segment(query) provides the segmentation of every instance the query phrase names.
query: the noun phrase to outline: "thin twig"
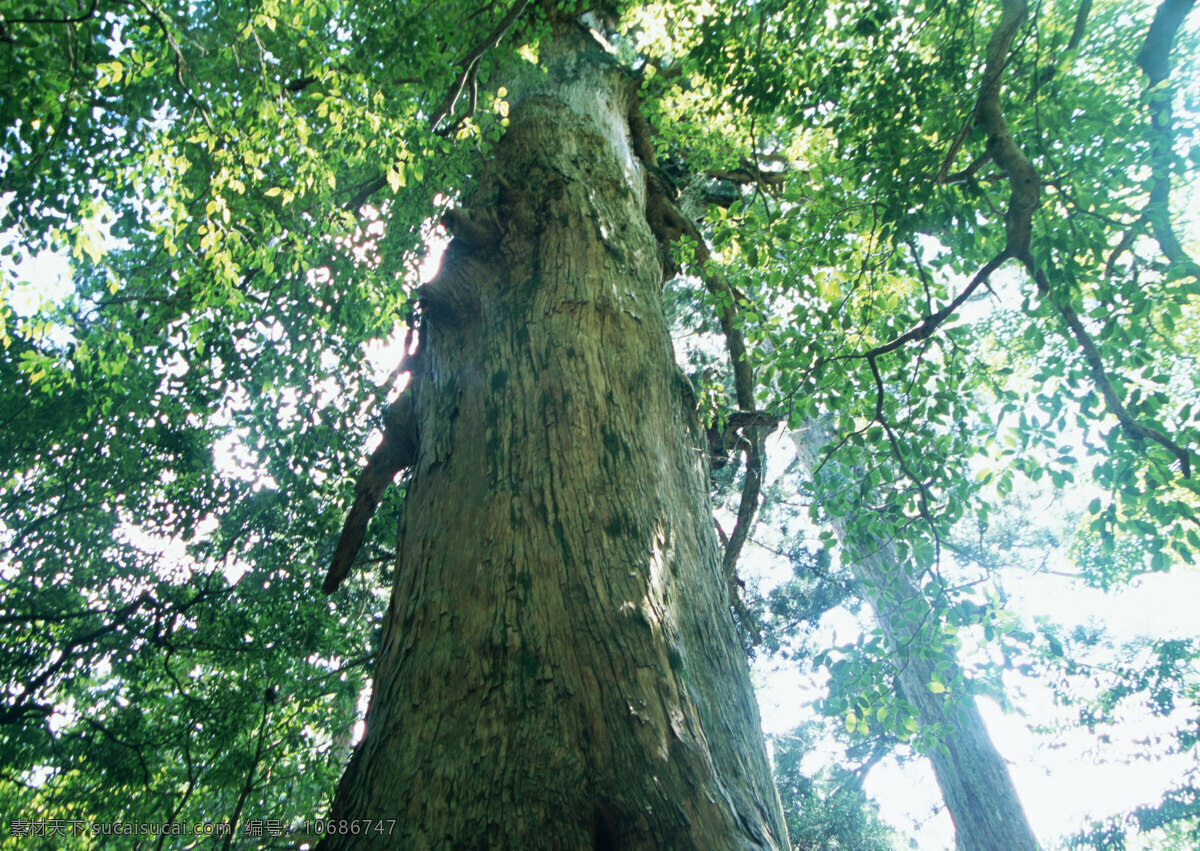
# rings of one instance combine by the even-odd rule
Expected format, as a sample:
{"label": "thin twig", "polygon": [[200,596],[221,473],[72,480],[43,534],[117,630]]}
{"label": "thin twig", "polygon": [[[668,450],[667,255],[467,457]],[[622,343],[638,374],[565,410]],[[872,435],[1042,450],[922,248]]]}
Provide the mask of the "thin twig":
{"label": "thin twig", "polygon": [[176,80],[182,92],[193,104],[200,114],[209,131],[216,132],[214,128],[206,106],[200,101],[184,80],[184,70],[187,66],[180,47],[163,16],[161,10],[152,8],[145,0],[135,0],[138,4],[152,17],[162,31],[173,54]]}
{"label": "thin twig", "polygon": [[262,712],[262,716],[258,732],[254,757],[248,769],[246,779],[229,822],[230,832],[226,835],[223,847],[224,851],[228,851],[232,846],[233,839],[247,801],[254,788],[254,779],[262,759],[269,715],[270,707],[275,701],[275,689],[271,687],[264,692]]}
{"label": "thin twig", "polygon": [[918,511],[929,527],[935,546],[935,566],[940,565],[941,537],[930,509],[930,497],[927,484],[914,473],[905,460],[898,439],[884,413],[885,390],[881,374],[878,368],[876,357],[871,355],[868,360],[876,388],[876,402],[874,412],[874,419],[884,430],[892,450],[892,454],[904,473],[918,489]]}
{"label": "thin twig", "polygon": [[524,11],[530,0],[517,0],[502,21],[481,41],[477,44],[461,63],[461,70],[447,95],[431,116],[430,127],[437,133],[440,124],[454,109],[463,90],[476,73],[479,63],[488,50],[497,45]]}

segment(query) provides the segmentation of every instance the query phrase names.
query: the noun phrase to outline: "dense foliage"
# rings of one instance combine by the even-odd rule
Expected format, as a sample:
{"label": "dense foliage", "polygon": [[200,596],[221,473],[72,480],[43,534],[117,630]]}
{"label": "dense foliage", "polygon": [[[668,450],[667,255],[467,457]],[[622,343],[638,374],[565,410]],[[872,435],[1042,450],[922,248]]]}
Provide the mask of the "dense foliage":
{"label": "dense foliage", "polygon": [[[283,830],[323,813],[351,744],[388,576],[397,492],[376,516],[355,578],[332,600],[318,591],[359,461],[397,384],[425,246],[505,126],[507,69],[533,61],[553,3],[378,0],[1,0],[0,10],[0,592],[5,694],[0,711],[0,800],[8,816],[190,823],[276,818]],[[1082,629],[1024,622],[1005,607],[1004,580],[1057,541],[1081,583],[1119,589],[1145,573],[1190,570],[1200,546],[1196,452],[1200,412],[1194,210],[1184,203],[1200,160],[1194,107],[1200,94],[1192,2],[892,0],[580,4],[636,77],[660,169],[707,243],[681,246],[664,296],[678,326],[677,347],[714,435],[730,420],[737,391],[720,334],[731,309],[757,378],[755,405],[790,430],[831,423],[818,505],[810,471],[792,464],[770,481],[748,555],[773,549],[792,571],[785,584],[765,580],[737,614],[756,651],[828,670],[826,713],[853,747],[936,749],[939,726],[921,726],[891,679],[898,654],[936,657],[952,675],[929,683],[948,703],[979,691],[1006,701],[1006,674],[1038,675],[1089,731],[1124,723],[1133,704],[1177,722],[1159,751],[1191,754],[1192,768],[1161,801],[1088,827],[1084,847],[1120,847],[1127,832],[1159,830],[1185,848],[1197,828],[1197,649],[1193,638],[1156,637],[1125,647]],[[875,633],[833,648],[817,627],[828,610],[857,606],[849,562],[887,540],[922,595],[911,645],[898,651]],[[841,773],[821,787],[800,772],[796,747],[776,751],[794,840],[887,848],[890,840]],[[713,474],[722,523],[756,495],[762,424],[725,449],[738,457]],[[1028,506],[1046,492],[1062,493],[1063,517],[1033,517]],[[70,258],[70,285],[54,287],[48,257]],[[850,525],[846,546],[819,523],[834,516]],[[717,268],[728,293],[697,282]]]}

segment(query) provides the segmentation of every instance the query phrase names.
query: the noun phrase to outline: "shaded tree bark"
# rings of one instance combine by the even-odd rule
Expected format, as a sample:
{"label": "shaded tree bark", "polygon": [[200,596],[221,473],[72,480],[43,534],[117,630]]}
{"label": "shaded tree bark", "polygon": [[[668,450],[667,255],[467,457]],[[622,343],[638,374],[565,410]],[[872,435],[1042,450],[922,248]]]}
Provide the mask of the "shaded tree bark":
{"label": "shaded tree bark", "polygon": [[[829,515],[828,522],[855,560],[849,565],[888,642],[903,698],[915,707],[921,726],[946,725],[941,741],[947,751],[933,749],[928,755],[955,827],[959,851],[1036,851],[1038,845],[1001,756],[992,743],[972,695],[936,694],[930,690],[939,657],[920,652],[921,632],[932,616],[929,603],[910,576],[891,541],[860,540],[840,517]],[[792,433],[800,462],[816,480],[818,499],[823,488],[831,484],[827,471],[820,470],[819,452],[832,438],[827,426],[818,421]],[[953,682],[959,674],[956,661],[951,669],[936,671],[944,681]]]}
{"label": "shaded tree bark", "polygon": [[674,358],[661,303],[661,255],[645,219],[645,173],[629,143],[627,108],[633,83],[586,35],[564,32],[540,51],[548,77],[512,99],[510,125],[467,204],[448,220],[455,234],[437,278],[422,291],[423,322],[410,391],[417,443],[400,524],[397,570],[365,729],[334,800],[332,820],[396,819],[392,835],[328,836],[321,848],[787,848],[786,832],[765,754],[743,649],[737,641],[708,502],[702,435]]}

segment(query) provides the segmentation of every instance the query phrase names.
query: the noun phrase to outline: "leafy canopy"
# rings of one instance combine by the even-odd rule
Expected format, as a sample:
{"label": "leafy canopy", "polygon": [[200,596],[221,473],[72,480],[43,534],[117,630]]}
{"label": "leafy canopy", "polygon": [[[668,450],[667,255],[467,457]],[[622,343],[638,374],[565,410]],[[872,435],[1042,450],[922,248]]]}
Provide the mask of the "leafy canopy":
{"label": "leafy canopy", "polygon": [[[504,127],[509,69],[533,62],[553,4],[310,0],[7,1],[0,4],[0,342],[1,586],[7,683],[0,733],[0,796],[8,813],[191,822],[270,815],[285,823],[322,812],[353,736],[354,711],[373,650],[397,493],[376,517],[365,559],[384,565],[331,602],[315,591],[364,442],[396,382],[368,356],[410,322],[419,267],[438,215],[464,193]],[[1180,108],[1199,87],[1194,57],[1195,27],[1162,35],[1154,7],[1113,2],[716,2],[596,3],[614,52],[640,74],[639,95],[660,169],[680,190],[728,290],[703,293],[690,276],[667,287],[709,424],[728,422],[735,394],[730,364],[709,345],[723,316],[734,316],[757,379],[755,405],[796,428],[830,415],[836,437],[824,463],[835,488],[820,510],[846,518],[859,541],[891,540],[929,607],[915,651],[950,660],[966,646],[995,662],[976,679],[929,683],[935,692],[1002,691],[998,670],[1033,658],[1060,671],[1074,648],[1051,629],[1027,631],[1004,609],[998,562],[1006,506],[1038,489],[1086,489],[1090,503],[1066,533],[1082,578],[1105,587],[1195,561],[1197,397],[1197,275],[1185,196],[1199,160],[1194,113]],[[796,583],[742,612],[775,648],[827,662],[833,679],[827,708],[851,734],[937,747],[938,729],[921,730],[888,679],[895,651],[877,636],[840,649],[807,647],[802,632],[857,591],[838,569],[856,556],[851,546],[828,570],[797,554]],[[1090,713],[1134,692],[1194,703],[1194,648],[1171,648],[1168,674],[1126,667]],[[812,494],[799,474],[766,492],[765,515],[800,555],[794,498]],[[35,257],[46,250],[71,259],[67,293],[48,292]],[[683,272],[708,276],[696,244],[677,247]],[[718,473],[717,486],[736,492],[754,463]],[[1194,748],[1195,718],[1177,746]]]}

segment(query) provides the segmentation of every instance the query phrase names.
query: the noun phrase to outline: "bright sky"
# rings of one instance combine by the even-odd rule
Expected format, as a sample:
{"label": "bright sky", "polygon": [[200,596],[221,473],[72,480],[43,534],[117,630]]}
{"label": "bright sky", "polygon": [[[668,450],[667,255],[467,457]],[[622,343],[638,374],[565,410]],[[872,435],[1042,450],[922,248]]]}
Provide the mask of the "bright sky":
{"label": "bright sky", "polygon": [[[1099,746],[1094,735],[1081,728],[1060,736],[1038,735],[1030,730],[1027,723],[1046,724],[1056,720],[1069,724],[1073,719],[1055,706],[1048,690],[1030,679],[1008,683],[1021,688],[1025,695],[1011,695],[1028,717],[1006,714],[991,700],[981,700],[980,709],[995,745],[1005,759],[1035,832],[1044,844],[1084,827],[1088,816],[1099,818],[1152,802],[1195,760],[1187,754],[1159,759],[1124,761],[1142,752],[1135,740],[1173,727],[1149,716],[1132,718],[1110,745]],[[1129,639],[1145,633],[1151,620],[1157,635],[1194,636],[1195,630],[1194,600],[1200,599],[1200,574],[1179,572],[1171,575],[1154,575],[1126,593],[1114,594],[1069,587],[1065,579],[1045,575],[1008,583],[1012,609],[1025,617],[1044,613],[1063,623],[1106,623],[1116,638]],[[941,796],[927,760],[910,760],[904,766],[889,758],[872,769],[864,787],[880,806],[883,818],[903,835],[916,840],[920,849],[954,849],[953,828],[942,807]],[[772,664],[755,667],[765,733],[782,734],[815,715],[811,704],[824,695],[819,679],[808,672]],[[826,743],[805,765],[810,769],[840,758],[840,750]],[[844,613],[839,634],[849,638],[860,628]]]}
{"label": "bright sky", "polygon": [[[1011,698],[1025,716],[1004,713],[992,700],[980,700],[980,709],[994,743],[1005,760],[1036,835],[1048,848],[1057,839],[1086,827],[1090,818],[1100,819],[1156,800],[1196,759],[1188,754],[1146,759],[1138,740],[1175,729],[1170,719],[1156,719],[1144,712],[1129,718],[1105,745],[1085,728],[1076,727],[1077,716],[1055,705],[1049,688],[1034,679],[1013,675],[1005,681]],[[1010,610],[1028,625],[1039,615],[1066,627],[1094,624],[1102,627],[1116,644],[1149,635],[1158,638],[1190,638],[1196,635],[1195,601],[1200,600],[1200,570],[1177,566],[1171,573],[1147,575],[1125,590],[1107,592],[1085,587],[1060,574],[1074,572],[1060,555],[1049,560],[1046,572],[1035,574],[1014,570],[1002,576]],[[902,765],[890,757],[870,770],[864,789],[880,806],[882,817],[904,837],[914,840],[922,851],[954,848],[953,828],[928,761],[918,757]],[[816,714],[812,703],[824,696],[821,677],[788,664],[764,663],[754,667],[765,733],[782,735]],[[845,611],[831,612],[820,634],[831,644],[848,640],[873,624],[861,623]],[[812,770],[841,758],[839,747],[821,742],[804,767]],[[791,458],[787,441],[771,441],[770,468],[776,475]],[[1063,734],[1037,734],[1029,725],[1070,727]],[[743,558],[742,575],[754,575],[756,565]],[[1130,851],[1143,847],[1131,842]]]}
{"label": "bright sky", "polygon": [[44,303],[55,304],[61,303],[71,291],[71,264],[65,256],[51,251],[44,251],[35,257],[26,259],[19,264],[13,264],[9,256],[0,256],[0,299],[10,304],[19,316],[29,315]]}

